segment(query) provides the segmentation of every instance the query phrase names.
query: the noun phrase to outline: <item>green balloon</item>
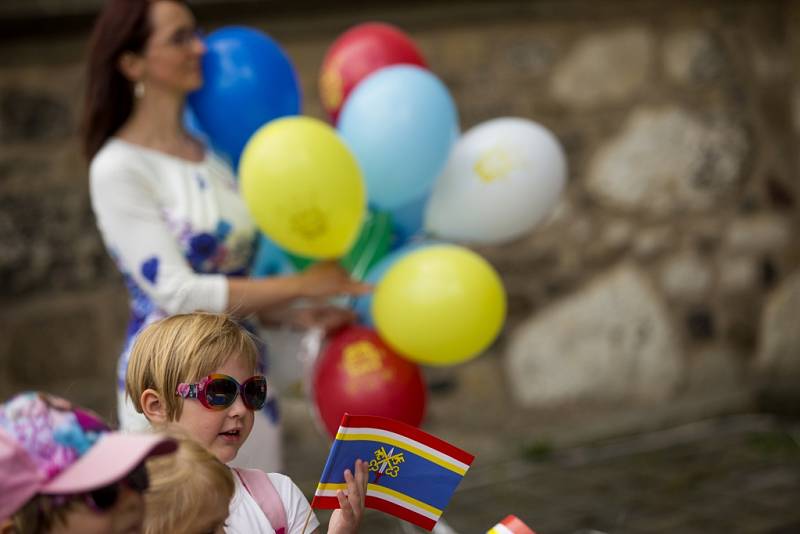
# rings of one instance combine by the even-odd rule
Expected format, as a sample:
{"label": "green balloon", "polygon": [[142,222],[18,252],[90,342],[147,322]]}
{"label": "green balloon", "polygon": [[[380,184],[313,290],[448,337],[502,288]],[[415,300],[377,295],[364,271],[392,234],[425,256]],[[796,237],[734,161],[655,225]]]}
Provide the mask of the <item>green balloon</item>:
{"label": "green balloon", "polygon": [[[390,214],[383,212],[374,212],[370,211],[367,215],[355,242],[347,254],[339,260],[341,264],[355,280],[363,280],[370,268],[386,256],[390,249],[393,237],[393,226]],[[289,259],[296,270],[300,272],[314,264],[316,260],[298,255],[287,253]]]}
{"label": "green balloon", "polygon": [[310,266],[317,262],[316,260],[301,256],[293,254],[287,251],[285,251],[289,260],[294,268],[297,272],[301,272]]}

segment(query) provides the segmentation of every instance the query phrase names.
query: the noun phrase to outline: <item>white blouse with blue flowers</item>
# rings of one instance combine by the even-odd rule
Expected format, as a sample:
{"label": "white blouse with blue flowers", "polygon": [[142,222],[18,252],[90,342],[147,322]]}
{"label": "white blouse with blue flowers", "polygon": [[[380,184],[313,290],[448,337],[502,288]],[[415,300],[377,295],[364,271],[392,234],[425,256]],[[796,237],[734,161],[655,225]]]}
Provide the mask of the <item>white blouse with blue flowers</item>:
{"label": "white blouse with blue flowers", "polygon": [[131,317],[118,369],[119,386],[123,389],[130,347],[138,332],[147,324],[168,315],[196,311],[223,312],[227,306],[228,292],[227,276],[246,274],[256,242],[256,228],[238,192],[235,180],[228,165],[209,151],[202,162],[192,162],[112,137],[93,159],[90,168],[90,186],[92,206],[105,244],[123,276],[131,296]]}

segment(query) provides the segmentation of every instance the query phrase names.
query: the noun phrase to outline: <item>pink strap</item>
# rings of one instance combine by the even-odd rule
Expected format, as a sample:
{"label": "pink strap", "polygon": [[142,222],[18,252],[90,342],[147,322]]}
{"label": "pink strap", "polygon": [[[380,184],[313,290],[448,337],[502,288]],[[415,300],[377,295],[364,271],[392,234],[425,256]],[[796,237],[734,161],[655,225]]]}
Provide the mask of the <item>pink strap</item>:
{"label": "pink strap", "polygon": [[245,488],[266,515],[276,534],[285,534],[287,525],[286,514],[283,504],[274,486],[270,480],[267,474],[260,470],[256,469],[234,468]]}

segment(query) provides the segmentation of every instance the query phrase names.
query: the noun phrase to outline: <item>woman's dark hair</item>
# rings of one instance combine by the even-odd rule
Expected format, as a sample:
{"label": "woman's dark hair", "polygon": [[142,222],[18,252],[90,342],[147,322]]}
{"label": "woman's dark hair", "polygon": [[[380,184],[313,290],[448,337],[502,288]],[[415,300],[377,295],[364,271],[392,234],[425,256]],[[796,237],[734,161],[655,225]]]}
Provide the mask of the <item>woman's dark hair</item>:
{"label": "woman's dark hair", "polygon": [[133,105],[133,94],[132,83],[119,71],[119,60],[125,52],[141,53],[151,32],[149,17],[149,7],[155,0],[108,0],[97,19],[89,43],[84,110],[82,125],[83,148],[86,159],[90,161],[103,145],[122,125],[130,115]]}

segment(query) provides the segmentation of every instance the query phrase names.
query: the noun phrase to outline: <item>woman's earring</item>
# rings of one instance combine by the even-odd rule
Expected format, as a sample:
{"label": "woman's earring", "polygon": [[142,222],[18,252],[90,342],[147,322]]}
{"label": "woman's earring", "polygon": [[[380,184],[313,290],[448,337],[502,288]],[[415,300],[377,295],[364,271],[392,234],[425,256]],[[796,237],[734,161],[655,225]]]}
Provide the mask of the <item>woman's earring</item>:
{"label": "woman's earring", "polygon": [[145,87],[143,82],[141,81],[137,81],[134,86],[134,95],[137,99],[141,99],[144,96],[145,92]]}

